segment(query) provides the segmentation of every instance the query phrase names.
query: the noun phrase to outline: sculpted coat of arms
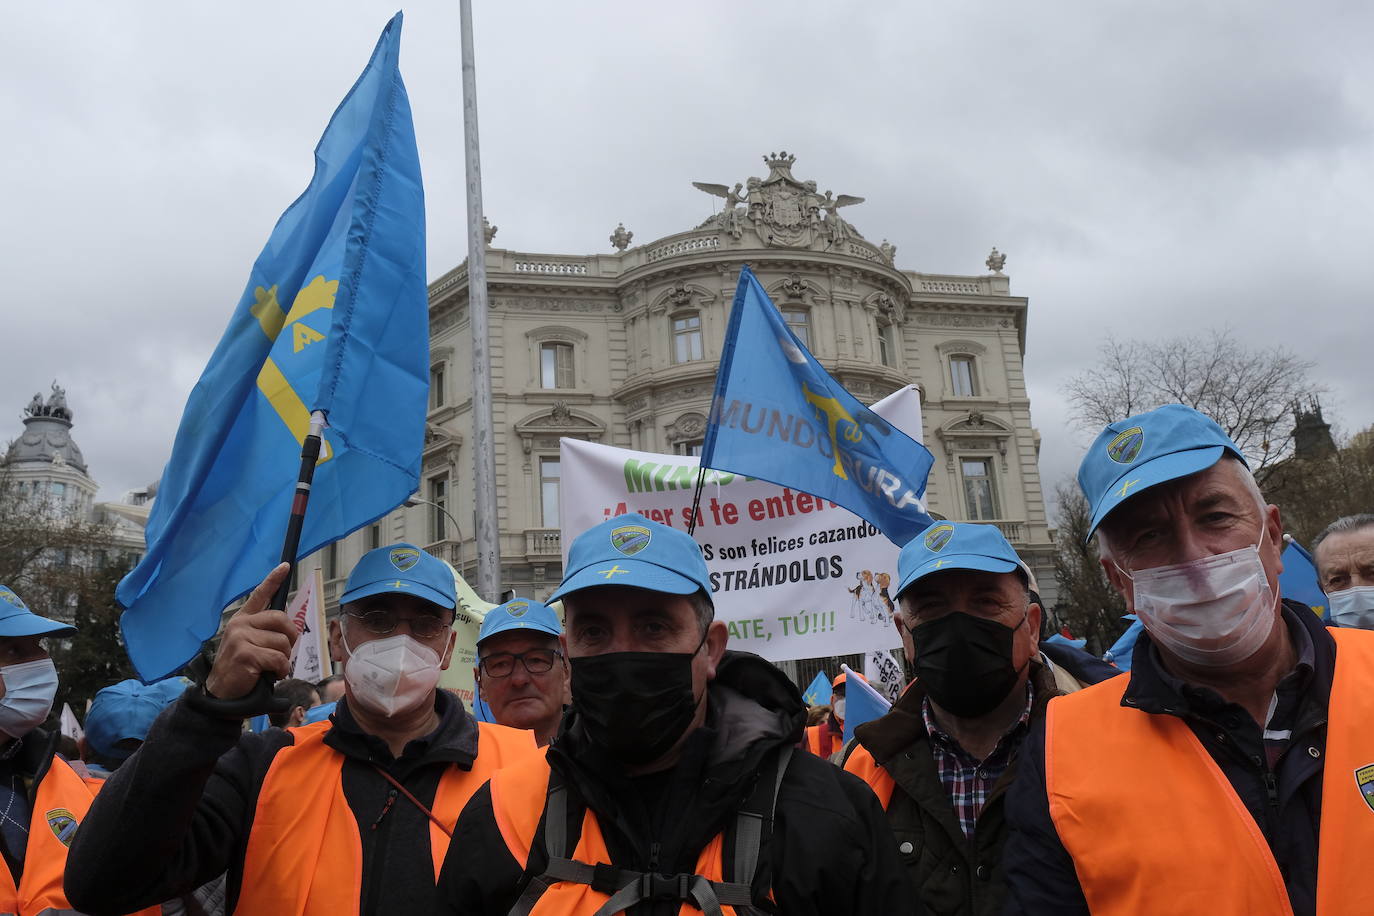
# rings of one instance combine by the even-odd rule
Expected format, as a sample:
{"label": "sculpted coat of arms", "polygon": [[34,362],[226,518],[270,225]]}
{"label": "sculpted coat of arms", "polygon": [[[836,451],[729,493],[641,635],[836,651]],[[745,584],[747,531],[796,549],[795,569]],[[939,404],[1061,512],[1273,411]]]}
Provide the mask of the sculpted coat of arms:
{"label": "sculpted coat of arms", "polygon": [[847,195],[835,195],[828,190],[820,194],[814,181],[797,181],[790,171],[797,158],[784,152],[762,157],[770,172],[764,180],[754,177],[732,186],[693,181],[693,186],[726,202],[723,211],[709,219],[698,228],[717,226],[738,242],[746,229],[751,228],[765,245],[772,247],[810,247],[818,241],[829,247],[851,237],[863,238],[861,234],[837,213],[840,208],[863,202],[864,198]]}

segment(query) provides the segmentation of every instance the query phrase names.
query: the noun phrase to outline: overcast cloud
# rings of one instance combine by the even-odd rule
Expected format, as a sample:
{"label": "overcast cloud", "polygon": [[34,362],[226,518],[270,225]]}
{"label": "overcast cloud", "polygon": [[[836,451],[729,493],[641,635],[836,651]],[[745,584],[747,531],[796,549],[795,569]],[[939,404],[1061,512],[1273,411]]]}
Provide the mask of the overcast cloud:
{"label": "overcast cloud", "polygon": [[[690,181],[733,182],[764,173],[760,155],[783,148],[797,155],[796,176],[868,200],[845,214],[868,239],[893,241],[903,268],[976,275],[993,244],[1007,253],[1013,292],[1030,298],[1026,367],[1046,489],[1072,472],[1089,437],[1068,429],[1059,386],[1091,361],[1102,337],[1150,338],[1227,325],[1255,348],[1280,343],[1317,362],[1329,418],[1349,432],[1374,424],[1368,267],[1374,197],[1374,5],[1360,2],[959,3],[479,2],[475,13],[484,192],[498,247],[555,254],[609,251],[607,235],[622,220],[641,243],[695,226],[714,203]],[[167,459],[180,410],[238,299],[249,268],[280,213],[309,182],[314,141],[366,59],[393,4],[356,2],[193,4],[33,3],[7,6],[0,44],[0,124],[6,143],[0,246],[5,343],[0,371],[0,441],[18,435],[20,408],[57,377],[75,412],[75,435],[107,500],[156,479]],[[457,2],[408,6],[402,55],[425,170],[431,279],[465,257]]]}

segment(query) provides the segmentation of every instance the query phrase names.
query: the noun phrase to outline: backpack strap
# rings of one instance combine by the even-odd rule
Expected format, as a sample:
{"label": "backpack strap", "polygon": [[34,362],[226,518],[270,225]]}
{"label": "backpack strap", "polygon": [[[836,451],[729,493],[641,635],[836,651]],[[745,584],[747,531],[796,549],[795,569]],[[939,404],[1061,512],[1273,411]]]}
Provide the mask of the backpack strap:
{"label": "backpack strap", "polygon": [[593,865],[571,859],[567,826],[567,790],[562,784],[552,785],[547,798],[543,827],[548,863],[542,874],[532,879],[508,916],[529,916],[545,892],[555,883],[566,882],[586,885],[610,897],[593,916],[614,916],[645,900],[691,902],[707,916],[723,916],[722,906],[732,906],[742,913],[753,913],[752,885],[760,863],[762,847],[771,837],[777,797],[794,748],[782,747],[774,757],[771,769],[760,773],[750,796],[738,811],[729,837],[734,848],[732,881],[713,882],[698,874],[665,875],[641,872],[605,864]]}

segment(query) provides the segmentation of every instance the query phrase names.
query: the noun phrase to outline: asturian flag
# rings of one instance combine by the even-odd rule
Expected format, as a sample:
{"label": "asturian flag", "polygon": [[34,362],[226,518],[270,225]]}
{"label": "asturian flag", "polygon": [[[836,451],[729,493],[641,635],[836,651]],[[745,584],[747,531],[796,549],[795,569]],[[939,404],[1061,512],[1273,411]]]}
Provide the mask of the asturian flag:
{"label": "asturian flag", "polygon": [[747,265],[741,271],[727,332],[700,462],[701,466],[744,474],[831,500],[867,520],[900,547],[932,523],[924,502],[927,478],[934,459],[928,450],[862,404],[828,374],[792,332]]}
{"label": "asturian flag", "polygon": [[218,629],[222,608],[252,589],[279,561],[312,410],[326,413],[327,423],[298,553],[302,557],[387,513],[417,489],[429,382],[429,364],[423,191],[410,107],[397,65],[402,18],[399,13],[384,30],[368,65],[337,109],[315,150],[315,173],[305,192],[285,211],[255,264],[221,341],[188,400],[147,528],[147,553],[117,588],[124,641],[139,676],[148,683],[180,669]]}

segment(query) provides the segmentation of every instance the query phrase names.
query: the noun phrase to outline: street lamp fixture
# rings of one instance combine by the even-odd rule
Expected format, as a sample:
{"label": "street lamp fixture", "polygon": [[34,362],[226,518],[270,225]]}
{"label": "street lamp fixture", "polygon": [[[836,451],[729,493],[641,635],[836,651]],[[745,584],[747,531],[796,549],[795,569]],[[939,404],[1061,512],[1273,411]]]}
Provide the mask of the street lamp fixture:
{"label": "street lamp fixture", "polygon": [[455,530],[457,549],[457,561],[456,566],[461,576],[463,574],[462,557],[461,559],[462,542],[461,527],[458,521],[448,509],[440,504],[431,500],[412,495],[404,501],[403,506],[407,508],[414,508],[420,505],[427,505],[443,513],[452,524]]}

